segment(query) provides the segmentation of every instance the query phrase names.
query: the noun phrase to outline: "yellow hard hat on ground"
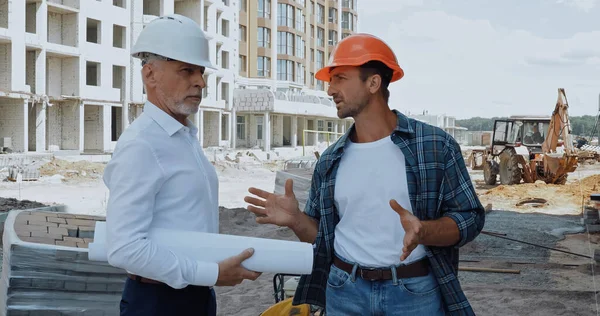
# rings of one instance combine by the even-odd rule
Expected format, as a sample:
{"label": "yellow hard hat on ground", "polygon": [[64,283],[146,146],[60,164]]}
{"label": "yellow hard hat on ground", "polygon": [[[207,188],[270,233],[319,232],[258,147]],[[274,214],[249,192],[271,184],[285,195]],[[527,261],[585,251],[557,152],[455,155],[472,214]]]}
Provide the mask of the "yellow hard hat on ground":
{"label": "yellow hard hat on ground", "polygon": [[263,316],[310,316],[310,305],[306,304],[294,306],[292,304],[292,297],[284,300],[272,306],[260,315]]}

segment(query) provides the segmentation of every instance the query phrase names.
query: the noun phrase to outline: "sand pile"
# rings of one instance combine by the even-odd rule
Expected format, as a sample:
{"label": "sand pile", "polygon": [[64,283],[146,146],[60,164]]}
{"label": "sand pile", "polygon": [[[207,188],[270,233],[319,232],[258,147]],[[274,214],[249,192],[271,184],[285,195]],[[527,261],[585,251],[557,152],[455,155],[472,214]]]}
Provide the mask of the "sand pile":
{"label": "sand pile", "polygon": [[62,175],[64,181],[75,180],[79,180],[96,179],[101,177],[104,171],[106,164],[86,161],[69,162],[65,160],[53,158],[51,161],[41,166],[40,171],[41,176],[49,176]]}
{"label": "sand pile", "polygon": [[[549,213],[562,214],[577,214],[582,210],[582,205],[589,197],[591,193],[600,193],[600,174],[586,177],[580,180],[576,180],[564,185],[559,185],[540,183],[527,183],[516,185],[500,185],[485,192],[480,194],[480,198],[483,203],[492,203],[495,209],[506,209],[517,210],[515,204],[522,199],[533,198],[541,198],[547,200],[548,204],[541,209],[549,210]],[[517,207],[525,210],[531,207]],[[535,211],[542,211],[538,207]]]}

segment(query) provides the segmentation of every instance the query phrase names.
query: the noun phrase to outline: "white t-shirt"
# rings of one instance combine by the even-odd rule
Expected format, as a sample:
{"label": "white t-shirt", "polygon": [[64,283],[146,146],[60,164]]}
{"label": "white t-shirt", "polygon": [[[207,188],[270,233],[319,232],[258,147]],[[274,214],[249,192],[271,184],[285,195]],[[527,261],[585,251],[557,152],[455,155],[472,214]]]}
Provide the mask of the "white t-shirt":
{"label": "white t-shirt", "polygon": [[[412,212],[409,196],[404,155],[398,147],[392,141],[389,136],[376,141],[367,143],[354,143],[347,139],[343,155],[336,175],[335,192],[335,204],[340,214],[340,221],[336,227],[334,245],[335,252],[344,258],[368,267],[386,267],[399,264],[402,251],[405,232],[401,224],[399,215],[389,205],[389,200],[394,199],[405,209]],[[416,261],[426,256],[424,245],[419,245],[403,263],[408,263]]]}

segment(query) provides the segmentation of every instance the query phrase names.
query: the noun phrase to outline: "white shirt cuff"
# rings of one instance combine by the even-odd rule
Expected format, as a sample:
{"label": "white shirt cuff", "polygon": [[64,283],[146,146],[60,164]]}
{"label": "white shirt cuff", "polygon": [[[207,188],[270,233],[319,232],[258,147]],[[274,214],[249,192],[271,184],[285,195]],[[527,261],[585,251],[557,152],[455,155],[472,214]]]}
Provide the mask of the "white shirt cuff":
{"label": "white shirt cuff", "polygon": [[196,269],[193,281],[193,284],[203,286],[214,286],[217,281],[219,273],[219,267],[217,263],[207,262],[197,262]]}

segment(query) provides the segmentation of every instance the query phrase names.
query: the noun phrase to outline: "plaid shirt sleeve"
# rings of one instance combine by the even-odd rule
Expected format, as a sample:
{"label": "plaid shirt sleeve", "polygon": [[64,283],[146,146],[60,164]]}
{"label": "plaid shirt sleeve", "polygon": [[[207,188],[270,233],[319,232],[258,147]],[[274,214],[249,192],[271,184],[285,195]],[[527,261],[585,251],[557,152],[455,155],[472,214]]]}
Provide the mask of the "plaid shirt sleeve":
{"label": "plaid shirt sleeve", "polygon": [[485,210],[478,198],[471,180],[463,158],[459,144],[453,138],[449,137],[446,156],[446,162],[442,194],[442,215],[454,220],[458,226],[460,234],[460,240],[454,247],[459,248],[475,239],[480,233],[484,226],[485,220]]}
{"label": "plaid shirt sleeve", "polygon": [[304,209],[304,213],[315,220],[319,220],[320,216],[320,213],[318,208],[319,204],[319,197],[320,193],[318,189],[320,186],[320,180],[319,169],[315,167],[312,177],[311,182],[311,186],[309,191],[309,195],[306,202]]}

